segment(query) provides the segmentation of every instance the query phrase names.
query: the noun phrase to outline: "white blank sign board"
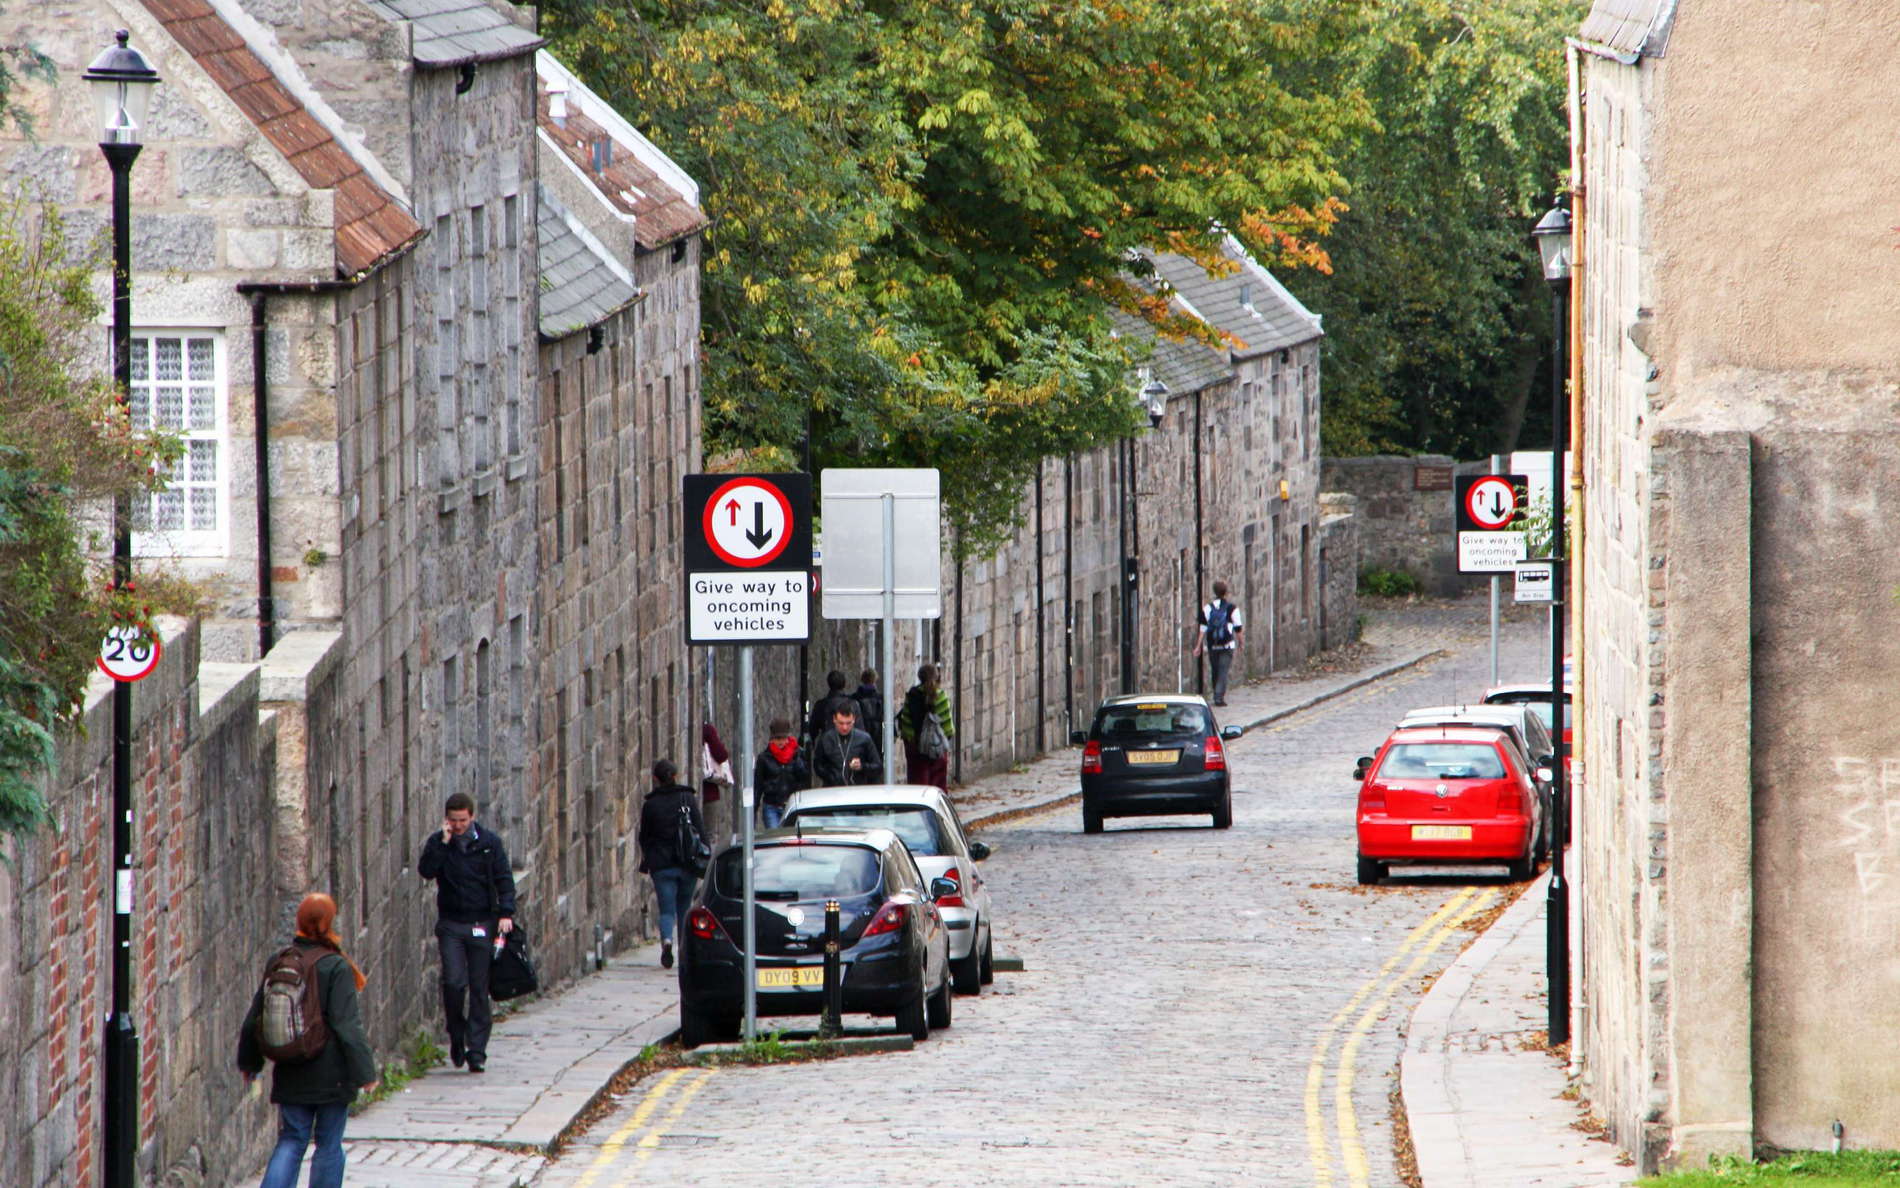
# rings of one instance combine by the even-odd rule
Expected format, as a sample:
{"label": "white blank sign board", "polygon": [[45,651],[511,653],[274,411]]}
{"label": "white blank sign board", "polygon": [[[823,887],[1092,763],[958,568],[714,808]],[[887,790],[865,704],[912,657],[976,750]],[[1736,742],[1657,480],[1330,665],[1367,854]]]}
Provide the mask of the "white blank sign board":
{"label": "white blank sign board", "polygon": [[838,468],[821,472],[822,616],[828,619],[882,619],[885,614],[885,495],[891,496],[894,556],[894,619],[939,618],[942,614],[940,484],[936,469],[874,469]]}

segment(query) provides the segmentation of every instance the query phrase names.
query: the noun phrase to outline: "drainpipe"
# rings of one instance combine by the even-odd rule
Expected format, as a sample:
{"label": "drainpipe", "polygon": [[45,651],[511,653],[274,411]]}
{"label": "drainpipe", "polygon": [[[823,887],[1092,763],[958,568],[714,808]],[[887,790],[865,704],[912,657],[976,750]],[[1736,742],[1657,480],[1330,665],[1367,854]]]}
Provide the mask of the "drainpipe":
{"label": "drainpipe", "polygon": [[1064,457],[1064,509],[1065,513],[1064,548],[1064,593],[1065,695],[1065,737],[1075,729],[1075,610],[1074,585],[1074,536],[1077,528],[1074,507],[1074,456],[1072,452]]}
{"label": "drainpipe", "polygon": [[[1195,616],[1190,622],[1198,621],[1199,601],[1206,589],[1202,451],[1203,425],[1203,389],[1194,391],[1194,434],[1192,447],[1193,469],[1195,551]],[[1196,656],[1196,693],[1205,695],[1206,660],[1204,656]]]}
{"label": "drainpipe", "polygon": [[962,667],[964,632],[964,555],[962,531],[957,529],[954,537],[953,554],[956,566],[955,621],[955,634],[953,642],[953,682],[956,694],[953,700],[953,725],[955,730],[953,778],[961,783],[963,776],[963,762],[964,740],[963,717],[964,691],[962,679]]}
{"label": "drainpipe", "polygon": [[256,474],[255,525],[257,560],[259,658],[266,656],[273,646],[276,620],[272,568],[272,524],[270,495],[267,333],[267,295],[262,292],[252,292],[250,296],[251,316],[251,342],[253,357],[253,396],[254,452]]}
{"label": "drainpipe", "polygon": [[1036,670],[1037,674],[1035,748],[1039,755],[1047,749],[1046,728],[1046,660],[1045,631],[1046,605],[1044,597],[1045,584],[1044,537],[1044,460],[1039,457],[1036,470],[1036,528],[1035,537],[1036,559]]}
{"label": "drainpipe", "polygon": [[[1571,161],[1573,227],[1572,258],[1572,295],[1569,313],[1569,402],[1571,466],[1570,485],[1575,510],[1569,563],[1563,567],[1570,580],[1570,597],[1574,599],[1574,610],[1570,618],[1571,629],[1579,639],[1583,634],[1585,605],[1583,575],[1588,518],[1584,495],[1583,449],[1585,444],[1582,395],[1586,369],[1581,347],[1584,301],[1576,299],[1588,273],[1587,236],[1588,193],[1582,182],[1588,113],[1581,87],[1581,64],[1576,43],[1567,44],[1570,113],[1572,126]],[[1589,1026],[1590,1000],[1585,961],[1590,942],[1589,913],[1581,911],[1575,938],[1576,960],[1572,977],[1573,1009],[1584,1026]],[[1576,709],[1587,701],[1587,665],[1579,655],[1572,673],[1573,753],[1581,755],[1585,731],[1582,716]],[[1581,1068],[1580,1045],[1572,1043],[1571,1068]],[[1587,872],[1580,862],[1572,873],[1573,884]],[[1577,802],[1575,783],[1570,784],[1568,802],[1574,806]],[[1571,837],[1570,822],[1565,823],[1565,837]]]}

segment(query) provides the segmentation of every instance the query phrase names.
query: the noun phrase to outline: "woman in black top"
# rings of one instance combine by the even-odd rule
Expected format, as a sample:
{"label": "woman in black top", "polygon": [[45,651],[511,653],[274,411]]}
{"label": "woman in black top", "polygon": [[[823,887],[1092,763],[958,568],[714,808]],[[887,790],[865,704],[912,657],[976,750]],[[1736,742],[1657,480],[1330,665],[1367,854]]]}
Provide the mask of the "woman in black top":
{"label": "woman in black top", "polygon": [[651,876],[658,900],[662,944],[661,963],[664,968],[672,968],[674,960],[673,944],[676,927],[683,927],[697,877],[688,863],[691,855],[682,852],[682,808],[690,822],[693,836],[705,838],[704,824],[694,791],[677,780],[677,767],[667,760],[655,762],[652,771],[656,786],[643,803],[638,835],[641,857],[639,870]]}

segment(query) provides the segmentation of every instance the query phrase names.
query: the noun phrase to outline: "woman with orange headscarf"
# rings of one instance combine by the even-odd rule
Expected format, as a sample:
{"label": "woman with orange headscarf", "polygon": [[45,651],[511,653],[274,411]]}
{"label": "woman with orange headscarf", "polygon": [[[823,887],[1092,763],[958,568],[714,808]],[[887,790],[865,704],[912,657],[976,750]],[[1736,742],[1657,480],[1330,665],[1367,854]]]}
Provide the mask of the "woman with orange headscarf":
{"label": "woman with orange headscarf", "polygon": [[[376,1067],[359,1014],[358,993],[367,979],[342,950],[335,923],[338,908],[330,895],[314,893],[305,896],[296,912],[296,934],[290,947],[272,955],[265,973],[294,962],[314,973],[326,1035],[322,1048],[307,1060],[274,1060],[271,1101],[279,1107],[279,1136],[260,1188],[295,1188],[304,1152],[315,1139],[309,1188],[341,1188],[344,1168],[343,1133],[349,1107],[359,1088],[373,1089],[377,1082]],[[259,1026],[265,1007],[265,988],[261,983],[239,1036],[238,1065],[248,1082],[261,1072],[265,1061]]]}

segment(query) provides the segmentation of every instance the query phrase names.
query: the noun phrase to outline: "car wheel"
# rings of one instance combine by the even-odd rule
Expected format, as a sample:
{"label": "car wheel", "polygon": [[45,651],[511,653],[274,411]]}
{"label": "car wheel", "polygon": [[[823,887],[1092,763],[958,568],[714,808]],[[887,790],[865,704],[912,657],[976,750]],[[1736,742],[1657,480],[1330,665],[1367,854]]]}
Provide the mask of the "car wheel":
{"label": "car wheel", "polygon": [[1523,858],[1507,863],[1507,879],[1512,882],[1527,882],[1536,875],[1536,867],[1533,855],[1527,855]]}
{"label": "car wheel", "polygon": [[1357,859],[1357,882],[1361,885],[1377,885],[1387,874],[1387,868],[1385,863],[1360,856]]}
{"label": "car wheel", "polygon": [[948,1029],[952,1024],[953,998],[951,977],[946,976],[938,992],[930,997],[927,1006],[927,1024],[934,1029]]}
{"label": "car wheel", "polygon": [[1103,830],[1103,817],[1099,810],[1092,809],[1085,800],[1083,806],[1083,831],[1088,834],[1100,834]]}
{"label": "car wheel", "polygon": [[994,983],[993,944],[993,932],[986,932],[982,951],[980,980],[982,984],[988,985]]}
{"label": "car wheel", "polygon": [[956,992],[969,995],[979,994],[983,981],[982,975],[983,959],[982,948],[977,942],[981,921],[974,921],[972,925],[972,940],[970,952],[965,958],[952,961],[951,966]]}
{"label": "car wheel", "polygon": [[680,1041],[683,1048],[691,1049],[712,1041],[715,1037],[712,1021],[709,1017],[691,1009],[682,1004],[680,1010]]}
{"label": "car wheel", "polygon": [[929,1037],[929,1021],[926,1011],[925,996],[920,993],[897,1011],[895,1018],[896,1030],[898,1034],[907,1034],[915,1041],[921,1042]]}
{"label": "car wheel", "polygon": [[1222,803],[1212,814],[1212,824],[1215,829],[1226,829],[1231,827],[1233,818],[1232,813],[1231,793],[1223,797]]}

